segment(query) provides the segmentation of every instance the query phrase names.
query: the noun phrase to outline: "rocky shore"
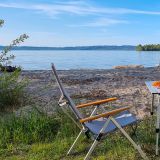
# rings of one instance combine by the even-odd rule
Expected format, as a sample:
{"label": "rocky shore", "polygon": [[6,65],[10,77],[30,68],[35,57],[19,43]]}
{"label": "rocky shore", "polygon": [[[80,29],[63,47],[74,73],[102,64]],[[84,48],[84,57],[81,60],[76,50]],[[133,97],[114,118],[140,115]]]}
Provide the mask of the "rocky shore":
{"label": "rocky shore", "polygon": [[[145,81],[156,80],[160,80],[160,70],[158,67],[144,68],[139,67],[134,69],[130,68],[99,70],[63,70],[57,71],[65,87],[69,93],[74,99],[77,103],[81,103],[92,100],[97,100],[112,97],[118,97],[118,100],[113,103],[116,106],[132,106],[132,112],[136,113],[137,116],[141,118],[149,114],[151,102],[151,95],[145,85]],[[56,83],[53,75],[51,71],[22,71],[22,78],[26,77],[29,81],[29,84],[27,88],[28,92],[31,96],[36,101],[49,112],[52,111],[53,108],[51,104],[56,103],[58,98],[59,98],[60,94],[58,87]]]}

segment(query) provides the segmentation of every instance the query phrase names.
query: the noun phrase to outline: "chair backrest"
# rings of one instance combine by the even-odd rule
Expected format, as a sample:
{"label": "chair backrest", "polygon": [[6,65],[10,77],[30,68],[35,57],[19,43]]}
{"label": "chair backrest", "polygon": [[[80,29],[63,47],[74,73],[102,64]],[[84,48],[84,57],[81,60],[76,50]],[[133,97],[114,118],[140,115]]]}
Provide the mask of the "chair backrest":
{"label": "chair backrest", "polygon": [[61,82],[58,75],[55,67],[53,63],[52,64],[52,70],[54,74],[60,90],[62,95],[67,101],[70,107],[70,108],[77,118],[78,119],[82,119],[83,118],[81,114],[76,107],[76,106],[66,91]]}

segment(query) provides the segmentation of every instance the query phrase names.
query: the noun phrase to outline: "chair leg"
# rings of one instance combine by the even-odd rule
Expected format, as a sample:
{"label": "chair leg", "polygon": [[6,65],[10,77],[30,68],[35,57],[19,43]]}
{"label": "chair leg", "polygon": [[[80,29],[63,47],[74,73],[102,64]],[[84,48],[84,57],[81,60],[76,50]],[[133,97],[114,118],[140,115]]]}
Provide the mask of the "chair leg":
{"label": "chair leg", "polygon": [[158,97],[158,103],[157,112],[157,116],[156,129],[156,155],[159,155],[159,139],[160,125],[160,97]]}
{"label": "chair leg", "polygon": [[110,118],[107,119],[107,120],[100,131],[98,135],[94,141],[92,145],[84,159],[84,160],[88,160],[89,157],[98,143],[101,139],[105,130],[107,127],[110,121]]}
{"label": "chair leg", "polygon": [[138,149],[138,151],[143,159],[146,160],[148,160],[148,158],[142,150],[140,146],[136,144],[126,132],[119,124],[114,118],[110,117],[110,118],[112,121],[119,129],[124,135],[132,144],[137,151]]}
{"label": "chair leg", "polygon": [[88,160],[89,158],[89,157],[98,143],[98,140],[94,140],[93,144],[92,145],[84,159],[84,160]]}
{"label": "chair leg", "polygon": [[83,130],[81,130],[74,142],[67,153],[67,155],[69,155],[76,144],[80,137],[83,132]]}

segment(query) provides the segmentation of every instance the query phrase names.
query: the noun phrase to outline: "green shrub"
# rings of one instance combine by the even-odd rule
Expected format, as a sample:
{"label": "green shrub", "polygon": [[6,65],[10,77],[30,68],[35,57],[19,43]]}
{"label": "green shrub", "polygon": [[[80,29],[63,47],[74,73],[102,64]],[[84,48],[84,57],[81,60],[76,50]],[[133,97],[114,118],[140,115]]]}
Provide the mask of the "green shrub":
{"label": "green shrub", "polygon": [[[22,69],[14,67],[12,68],[13,73],[7,73],[7,67],[11,67],[12,66],[8,66],[14,58],[15,57],[13,54],[9,54],[9,51],[15,46],[16,46],[21,43],[25,41],[24,40],[28,38],[28,35],[24,34],[22,34],[16,39],[11,42],[11,44],[3,48],[1,52],[0,50],[0,70],[5,72],[3,73],[0,72],[0,111],[8,110],[13,109],[22,103],[23,98],[24,94],[24,88],[26,84],[26,81],[22,80],[19,80],[20,70]],[[0,19],[0,27],[2,27],[4,23],[4,22],[5,21]],[[14,68],[14,71],[13,69]]]}
{"label": "green shrub", "polygon": [[8,110],[13,109],[18,106],[22,104],[24,96],[24,89],[27,84],[27,81],[24,79],[20,80],[19,78],[20,74],[20,71],[17,70],[11,73],[9,73],[5,72],[1,74],[0,79],[0,111]]}

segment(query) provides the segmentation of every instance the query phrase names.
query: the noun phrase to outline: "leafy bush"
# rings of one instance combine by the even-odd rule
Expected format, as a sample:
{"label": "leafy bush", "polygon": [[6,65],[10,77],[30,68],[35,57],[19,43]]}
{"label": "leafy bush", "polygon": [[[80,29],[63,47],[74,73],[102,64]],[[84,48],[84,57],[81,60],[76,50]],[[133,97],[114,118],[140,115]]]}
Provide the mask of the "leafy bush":
{"label": "leafy bush", "polygon": [[[0,111],[5,110],[12,109],[21,104],[23,99],[24,93],[24,88],[26,85],[26,81],[24,80],[20,80],[19,78],[20,72],[20,68],[16,69],[16,67],[7,66],[15,56],[11,54],[8,54],[8,53],[12,48],[13,47],[24,41],[24,40],[28,38],[29,37],[25,34],[22,34],[21,36],[11,42],[11,44],[5,47],[4,48],[0,53],[0,70],[5,72],[0,74]],[[8,69],[6,68],[10,67],[12,68],[8,70],[15,71],[12,73],[7,73]],[[2,27],[4,23],[4,21],[0,19],[0,27]]]}
{"label": "leafy bush", "polygon": [[24,89],[27,84],[27,80],[23,79],[20,80],[19,77],[20,73],[17,69],[15,72],[9,73],[5,72],[1,74],[0,79],[0,111],[8,110],[13,109],[17,106],[21,105],[23,101],[24,95]]}

